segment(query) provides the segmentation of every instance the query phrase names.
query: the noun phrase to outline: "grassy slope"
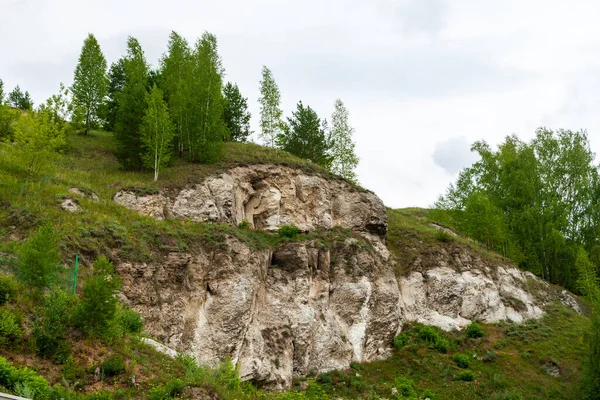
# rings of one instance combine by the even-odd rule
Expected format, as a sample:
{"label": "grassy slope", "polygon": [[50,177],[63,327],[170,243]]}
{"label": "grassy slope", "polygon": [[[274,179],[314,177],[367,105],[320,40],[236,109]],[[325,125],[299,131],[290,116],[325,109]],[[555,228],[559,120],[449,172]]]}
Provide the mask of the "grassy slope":
{"label": "grassy slope", "polygon": [[[121,187],[135,187],[150,190],[165,185],[178,187],[234,165],[271,162],[289,165],[318,173],[327,174],[317,167],[284,153],[253,145],[227,144],[225,160],[217,165],[192,165],[177,160],[171,168],[162,173],[157,183],[152,182],[152,174],[121,171],[112,154],[114,144],[112,135],[94,131],[90,137],[69,136],[70,148],[62,155],[58,155],[37,179],[29,179],[18,156],[10,145],[0,144],[0,268],[11,268],[11,256],[20,241],[27,236],[45,219],[50,220],[63,237],[61,244],[66,262],[78,251],[85,267],[98,254],[105,253],[114,258],[148,261],[158,252],[192,247],[198,243],[220,245],[225,235],[234,235],[258,247],[276,246],[277,238],[271,235],[218,225],[187,223],[183,221],[155,221],[113,204],[110,199]],[[448,354],[441,354],[416,340],[395,353],[389,360],[361,365],[347,371],[325,375],[316,378],[330,395],[351,398],[392,398],[390,391],[399,375],[414,380],[419,395],[429,388],[437,399],[510,398],[577,398],[575,390],[579,373],[579,362],[584,351],[583,333],[588,320],[558,307],[540,323],[521,326],[484,325],[486,335],[483,339],[463,340],[458,333],[447,336],[458,346]],[[181,361],[174,361],[157,354],[131,337],[109,345],[73,337],[76,378],[86,391],[119,388],[127,392],[127,396],[143,397],[153,384],[162,384],[176,377],[183,379],[187,375],[197,384],[218,392],[225,398],[264,398],[265,394],[229,384],[217,373],[206,371],[193,371]],[[398,273],[402,273],[416,255],[428,247],[449,245],[429,223],[426,210],[410,209],[406,210],[389,210],[389,226],[388,243],[398,261]],[[13,349],[0,348],[0,354],[18,363],[34,366],[53,383],[61,382],[66,367],[36,357],[26,344]],[[92,380],[94,368],[111,353],[120,353],[128,359],[128,374],[97,383]],[[496,360],[489,362],[475,360],[471,367],[476,377],[475,382],[460,382],[453,380],[459,371],[452,361],[452,354],[458,352],[481,356],[489,350],[496,352]],[[97,193],[102,201],[79,200],[85,211],[76,215],[60,211],[60,203],[71,187],[90,189]],[[450,245],[468,248],[494,260],[502,260],[499,256],[466,239],[456,238]],[[26,326],[33,302],[23,293],[18,304],[11,306],[23,312]],[[544,373],[542,364],[551,360],[561,367],[561,377],[555,378]],[[132,390],[129,375],[136,373],[138,389]],[[337,232],[324,240],[335,240],[336,234],[345,235],[349,232]]]}

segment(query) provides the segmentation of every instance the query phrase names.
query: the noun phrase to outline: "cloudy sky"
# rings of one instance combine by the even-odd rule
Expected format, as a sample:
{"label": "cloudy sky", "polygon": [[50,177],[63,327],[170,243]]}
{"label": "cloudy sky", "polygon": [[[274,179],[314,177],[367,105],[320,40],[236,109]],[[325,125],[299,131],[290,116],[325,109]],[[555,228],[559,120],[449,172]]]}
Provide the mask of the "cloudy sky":
{"label": "cloudy sky", "polygon": [[361,162],[358,168],[360,183],[379,194],[389,207],[430,206],[455,178],[458,171],[475,160],[469,145],[480,138],[496,145],[509,133],[528,140],[537,127],[587,129],[593,150],[600,154],[600,1],[506,0],[501,1],[463,0],[260,0],[214,1],[182,0],[157,1],[145,0],[0,0],[0,77],[9,91],[17,84],[30,91],[37,104],[56,91],[60,81],[70,85],[82,42],[89,31],[96,35],[110,64],[124,54],[128,34],[139,38],[149,62],[155,66],[166,47],[169,32],[173,29],[192,42],[206,30],[217,35],[228,80],[237,82],[250,103],[254,126],[257,130],[257,101],[261,66],[266,64],[273,72],[281,91],[286,116],[300,100],[316,109],[321,117],[330,117],[335,98],[341,98],[349,109]]}

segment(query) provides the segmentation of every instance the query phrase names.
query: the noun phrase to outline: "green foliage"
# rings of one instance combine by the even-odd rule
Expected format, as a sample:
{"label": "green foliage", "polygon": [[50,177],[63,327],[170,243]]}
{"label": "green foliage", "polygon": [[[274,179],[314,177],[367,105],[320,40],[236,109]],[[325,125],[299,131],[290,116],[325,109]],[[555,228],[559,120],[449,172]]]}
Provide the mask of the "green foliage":
{"label": "green foliage", "polygon": [[36,400],[43,400],[47,399],[50,393],[50,387],[47,381],[29,368],[17,368],[12,365],[4,358],[0,356],[0,385],[5,387],[10,390],[14,390],[20,386],[20,388],[28,387],[27,388],[29,392],[34,394],[33,399]]}
{"label": "green foliage", "polygon": [[551,282],[560,284],[570,289],[576,289],[577,272],[574,266],[579,246],[591,253],[596,248],[597,234],[600,223],[600,203],[596,199],[600,189],[600,181],[594,155],[590,148],[587,133],[539,128],[534,139],[527,143],[521,141],[515,136],[508,137],[494,152],[486,142],[476,142],[471,149],[479,154],[480,160],[460,173],[457,181],[437,203],[437,207],[448,211],[452,225],[461,232],[470,236],[503,255],[511,258],[522,267],[539,275]]}
{"label": "green foliage", "polygon": [[280,238],[290,240],[295,240],[299,234],[299,230],[297,226],[296,226],[292,224],[290,225],[282,225],[278,230],[278,234]]}
{"label": "green foliage", "polygon": [[112,63],[108,73],[109,85],[107,94],[108,98],[101,108],[101,112],[104,120],[104,124],[103,128],[108,131],[115,131],[115,129],[117,118],[117,114],[119,106],[118,103],[118,97],[123,90],[125,83],[125,60],[121,58],[116,62]]}
{"label": "green foliage", "polygon": [[174,127],[170,119],[166,104],[163,99],[163,92],[155,86],[146,97],[147,108],[145,113],[140,131],[142,148],[142,158],[144,166],[154,170],[154,182],[158,179],[159,171],[168,164],[172,153],[172,142],[174,138]]}
{"label": "green foliage", "polygon": [[32,337],[37,353],[44,357],[51,358],[57,362],[63,362],[68,358],[70,351],[70,345],[68,339],[67,327],[70,323],[70,319],[74,303],[67,294],[60,290],[55,290],[44,297],[43,306],[36,311],[32,333]]}
{"label": "green foliage", "polygon": [[60,254],[58,246],[59,236],[54,230],[51,224],[47,223],[39,228],[37,232],[31,236],[22,244],[18,250],[18,278],[28,286],[33,289],[42,289],[50,286],[56,277],[56,273],[60,260]]}
{"label": "green foliage", "polygon": [[247,230],[249,230],[251,228],[249,223],[247,219],[244,219],[243,221],[238,224],[238,229]]}
{"label": "green foliage", "polygon": [[400,334],[395,336],[393,340],[393,344],[396,349],[400,349],[407,345],[409,342],[409,338],[407,334],[406,333],[402,333]]}
{"label": "green foliage", "polygon": [[490,350],[486,352],[482,358],[482,361],[487,362],[492,362],[496,360],[497,356],[497,355],[494,351]]}
{"label": "green foliage", "polygon": [[112,354],[101,363],[100,370],[104,377],[113,377],[122,374],[126,371],[126,364],[125,359],[122,355],[118,354]]}
{"label": "green foliage", "polygon": [[289,126],[277,137],[277,143],[281,149],[301,158],[306,159],[320,165],[327,167],[331,164],[331,158],[329,154],[329,145],[321,121],[314,110],[309,106],[305,106],[299,101],[296,111],[292,113],[292,118],[288,118],[288,122]]}
{"label": "green foliage", "polygon": [[135,334],[141,332],[143,327],[143,323],[142,319],[138,313],[130,309],[125,309],[120,312],[119,317],[120,322],[125,331],[129,333]]}
{"label": "green foliage", "polygon": [[75,312],[75,324],[90,334],[105,337],[111,333],[110,329],[116,315],[118,299],[113,295],[120,287],[120,281],[114,272],[114,268],[111,262],[104,256],[100,256],[94,263],[94,268],[93,275],[87,279],[83,286],[80,303]]}
{"label": "green foliage", "polygon": [[0,306],[13,301],[16,297],[18,288],[17,283],[13,277],[0,273]]}
{"label": "green foliage", "polygon": [[99,44],[94,35],[90,33],[85,40],[80,54],[79,59],[74,75],[74,80],[71,90],[73,94],[73,106],[81,112],[83,116],[82,121],[85,134],[87,135],[90,129],[98,126],[101,107],[108,93],[109,85],[109,80],[106,73],[107,63]]}
{"label": "green foliage", "polygon": [[465,335],[469,338],[479,338],[484,336],[484,332],[480,325],[475,322],[473,322],[468,325],[465,330]]}
{"label": "green foliage", "polygon": [[461,372],[454,378],[458,381],[471,382],[473,382],[475,379],[475,374],[470,370],[465,370]]}
{"label": "green foliage", "polygon": [[8,101],[12,107],[17,108],[23,110],[32,110],[34,104],[32,100],[28,91],[25,91],[24,94],[18,85],[8,94]]}
{"label": "green foliage", "polygon": [[435,343],[441,338],[438,331],[434,327],[430,326],[422,326],[419,330],[419,335],[420,339],[433,344]]}
{"label": "green foliage", "polygon": [[250,121],[251,115],[248,110],[247,99],[241,95],[238,85],[228,82],[223,89],[223,94],[225,102],[223,118],[229,131],[229,139],[233,141],[242,142],[246,142],[251,133],[250,128]]}
{"label": "green foliage", "polygon": [[64,147],[65,143],[65,130],[63,124],[55,120],[55,116],[53,111],[47,108],[43,108],[36,112],[31,112],[24,114],[15,121],[14,126],[14,140],[22,154],[23,158],[26,162],[28,172],[33,175],[39,171],[46,163],[50,157]]}
{"label": "green foliage", "polygon": [[451,346],[451,344],[449,340],[445,338],[441,337],[437,339],[433,345],[433,348],[437,351],[441,353],[446,353],[450,350]]}
{"label": "green foliage", "polygon": [[401,376],[395,380],[394,385],[398,392],[398,397],[417,398],[417,393],[415,389],[415,386],[413,381],[403,376]]}
{"label": "green foliage", "polygon": [[342,101],[337,99],[334,105],[334,111],[332,115],[332,126],[329,135],[331,162],[331,171],[336,174],[352,182],[356,182],[356,174],[354,170],[358,166],[359,159],[355,153],[355,144],[352,138],[354,130],[349,123],[349,113]]}
{"label": "green foliage", "polygon": [[21,112],[14,110],[0,99],[0,142],[4,140],[9,141],[13,141],[14,129],[14,124],[17,120]]}
{"label": "green foliage", "polygon": [[465,369],[469,368],[471,359],[468,355],[462,354],[455,354],[452,359],[456,364],[459,368],[461,368]]}
{"label": "green foliage", "polygon": [[123,66],[125,78],[122,90],[118,92],[117,97],[118,107],[115,128],[115,137],[118,141],[116,156],[120,164],[126,169],[140,169],[142,165],[141,150],[142,145],[140,131],[145,111],[147,107],[146,101],[148,74],[148,66],[142,49],[137,39],[129,37],[127,43],[127,54],[123,60]]}
{"label": "green foliage", "polygon": [[260,124],[261,130],[258,135],[263,141],[264,144],[271,147],[275,147],[276,140],[283,131],[284,125],[282,118],[283,113],[280,107],[281,99],[279,88],[275,81],[271,70],[265,66],[262,67],[262,78],[260,82],[260,95],[259,99],[260,111]]}
{"label": "green foliage", "polygon": [[435,235],[436,239],[437,240],[444,243],[449,243],[454,241],[454,236],[448,232],[444,231],[446,230],[438,229]]}
{"label": "green foliage", "polygon": [[7,310],[0,309],[0,347],[7,347],[21,338],[22,333],[22,329],[20,321],[13,313]]}

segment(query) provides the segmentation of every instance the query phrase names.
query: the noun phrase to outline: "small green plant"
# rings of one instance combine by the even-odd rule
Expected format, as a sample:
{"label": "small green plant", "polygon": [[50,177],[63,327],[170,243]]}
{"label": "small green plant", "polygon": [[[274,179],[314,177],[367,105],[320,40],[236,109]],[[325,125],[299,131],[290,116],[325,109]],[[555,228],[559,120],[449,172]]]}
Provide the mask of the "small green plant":
{"label": "small green plant", "polygon": [[21,246],[18,251],[18,278],[32,289],[42,289],[47,287],[55,280],[56,272],[60,262],[60,252],[58,244],[59,237],[50,224],[45,224],[34,234],[27,239]]}
{"label": "small green plant", "polygon": [[464,354],[456,354],[453,356],[453,360],[459,368],[461,368],[465,369],[469,368],[470,362],[470,357]]}
{"label": "small green plant", "polygon": [[393,344],[396,349],[400,349],[407,345],[409,341],[409,337],[406,333],[402,333],[396,336],[395,336],[393,340]]}
{"label": "small green plant", "polygon": [[297,226],[291,224],[289,225],[283,225],[279,228],[278,233],[279,237],[283,239],[291,240],[295,240],[299,234],[299,230]]}
{"label": "small green plant", "polygon": [[37,353],[45,357],[51,358],[57,362],[64,362],[69,355],[70,349],[67,334],[67,327],[69,323],[70,310],[74,305],[67,294],[59,290],[55,290],[44,297],[42,307],[38,308],[36,311],[32,333],[32,337]]}
{"label": "small green plant", "polygon": [[421,397],[423,399],[427,399],[432,400],[435,398],[435,394],[430,390],[429,389],[425,389],[422,394]]}
{"label": "small green plant", "polygon": [[416,398],[417,396],[414,383],[413,381],[403,376],[401,376],[395,380],[394,385],[396,387],[399,396],[411,398]]}
{"label": "small green plant", "polygon": [[16,318],[14,314],[7,310],[0,310],[0,347],[4,347],[13,342],[17,341],[21,336],[22,329],[21,324],[18,318]]}
{"label": "small green plant", "polygon": [[465,335],[470,338],[479,338],[484,336],[484,332],[480,325],[474,322],[470,324],[469,324],[465,330]]}
{"label": "small green plant", "polygon": [[459,381],[470,382],[474,381],[475,380],[475,376],[472,370],[465,370],[456,376],[455,380]]}
{"label": "small green plant", "polygon": [[443,243],[448,243],[453,242],[455,238],[454,237],[453,235],[444,230],[438,229],[435,236],[437,240]]}
{"label": "small green plant", "polygon": [[16,281],[12,277],[5,275],[0,274],[0,306],[12,301],[16,298],[17,292],[18,290]]}
{"label": "small green plant", "polygon": [[125,372],[126,368],[126,364],[125,360],[123,356],[118,354],[113,354],[106,359],[101,365],[100,370],[104,377],[111,377],[119,375]]}
{"label": "small green plant", "polygon": [[450,350],[451,345],[450,341],[444,338],[440,337],[435,341],[434,345],[433,343],[433,348],[437,351],[441,353],[446,353]]}
{"label": "small green plant", "polygon": [[243,219],[243,221],[238,224],[238,228],[244,230],[250,230],[251,228],[249,223],[247,219]]}
{"label": "small green plant", "polygon": [[434,327],[428,326],[424,326],[419,329],[419,335],[420,339],[433,344],[437,342],[440,338],[440,336],[438,332]]}
{"label": "small green plant", "polygon": [[126,332],[131,333],[140,333],[143,327],[143,321],[138,313],[130,309],[125,309],[120,313],[119,317],[120,323]]}
{"label": "small green plant", "polygon": [[482,358],[482,361],[487,362],[487,363],[495,361],[497,354],[493,351],[490,350],[486,352]]}

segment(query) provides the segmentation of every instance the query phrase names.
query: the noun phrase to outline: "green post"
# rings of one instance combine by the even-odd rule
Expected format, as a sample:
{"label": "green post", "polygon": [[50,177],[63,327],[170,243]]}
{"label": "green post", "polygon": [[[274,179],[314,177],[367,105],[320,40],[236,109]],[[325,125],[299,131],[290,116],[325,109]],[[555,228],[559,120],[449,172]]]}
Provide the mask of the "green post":
{"label": "green post", "polygon": [[76,292],[77,281],[78,263],[78,254],[76,254],[75,265],[74,271],[73,274],[73,293],[75,296]]}

